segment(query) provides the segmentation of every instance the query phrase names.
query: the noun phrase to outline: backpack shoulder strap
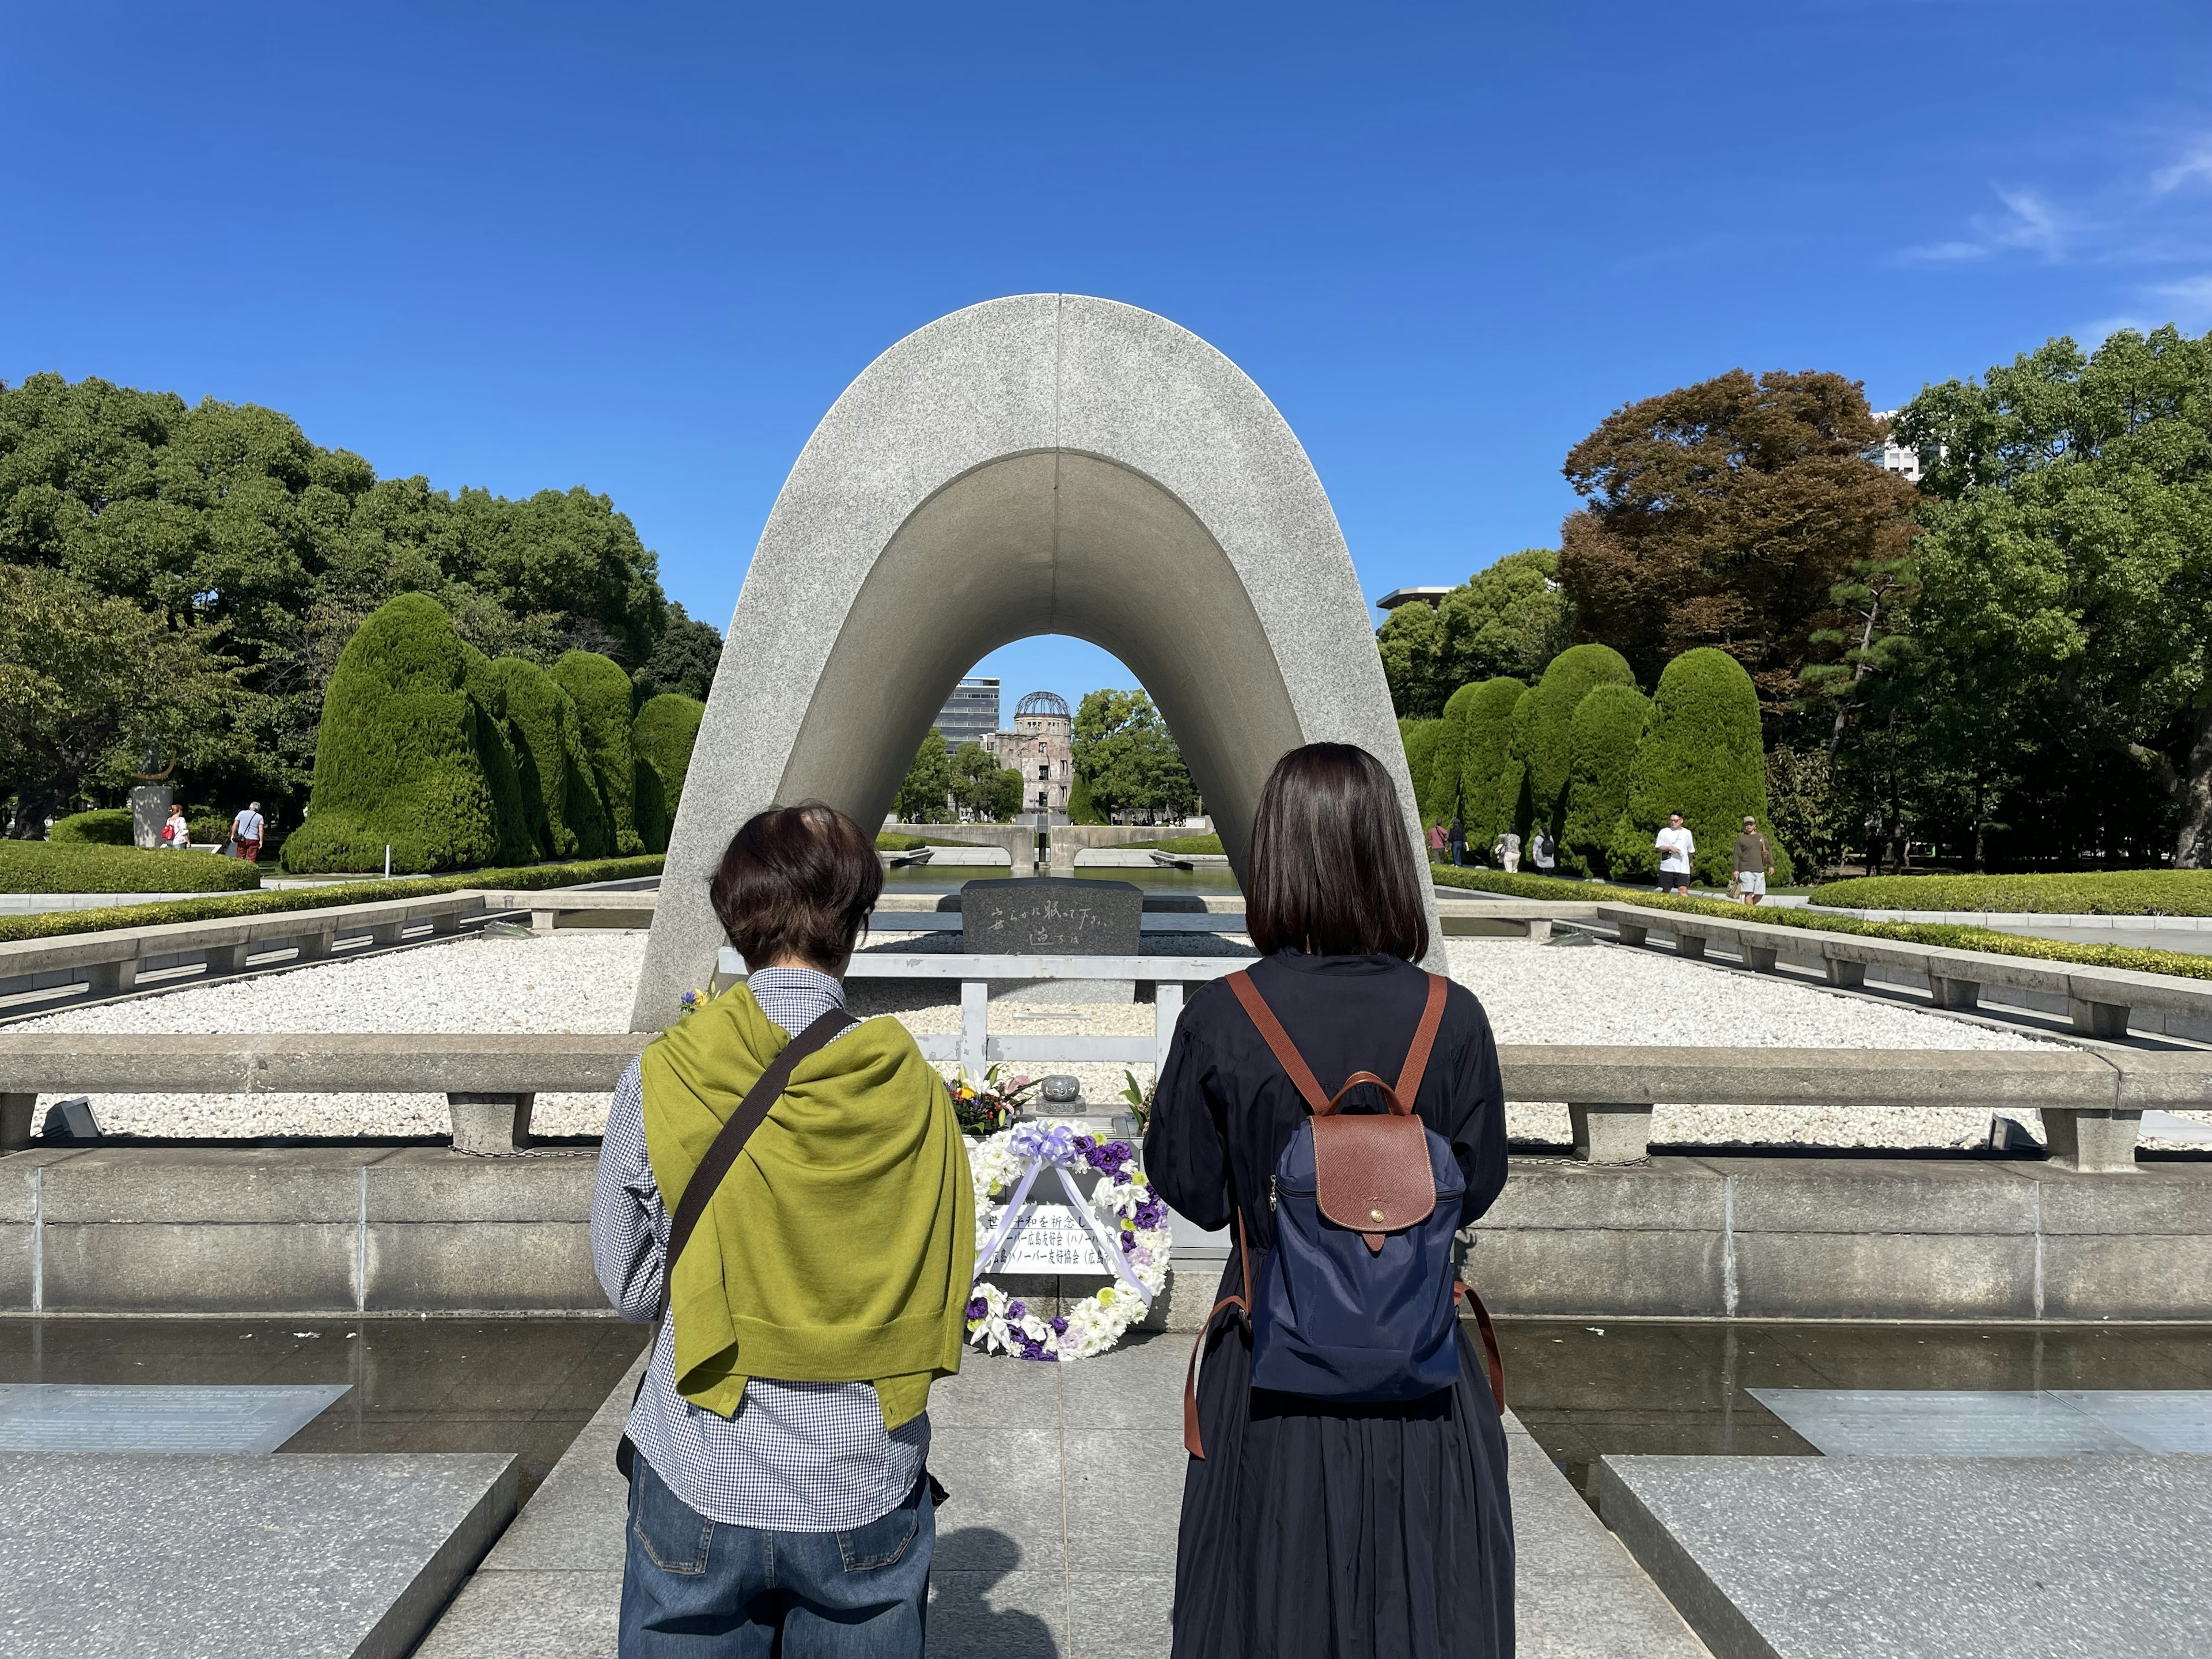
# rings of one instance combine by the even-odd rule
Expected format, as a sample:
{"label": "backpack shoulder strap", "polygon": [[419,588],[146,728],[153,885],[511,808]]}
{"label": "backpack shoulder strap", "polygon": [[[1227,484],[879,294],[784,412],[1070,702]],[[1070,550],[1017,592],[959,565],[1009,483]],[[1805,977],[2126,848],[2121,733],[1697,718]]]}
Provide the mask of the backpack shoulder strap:
{"label": "backpack shoulder strap", "polygon": [[1441,976],[1429,973],[1425,1006],[1394,1092],[1409,1110],[1413,1109],[1440,1027],[1447,998],[1448,982]]}
{"label": "backpack shoulder strap", "polygon": [[1251,979],[1249,970],[1240,970],[1228,976],[1231,987],[1274,1055],[1308,1104],[1316,1112],[1326,1115],[1329,1106],[1328,1096]]}

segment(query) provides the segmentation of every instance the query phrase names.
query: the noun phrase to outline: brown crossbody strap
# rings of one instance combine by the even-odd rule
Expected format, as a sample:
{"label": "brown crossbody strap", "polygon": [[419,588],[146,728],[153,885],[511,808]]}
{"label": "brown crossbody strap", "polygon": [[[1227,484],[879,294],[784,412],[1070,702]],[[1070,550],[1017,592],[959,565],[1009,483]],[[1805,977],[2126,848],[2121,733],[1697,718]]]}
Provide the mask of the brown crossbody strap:
{"label": "brown crossbody strap", "polygon": [[[1275,1057],[1310,1107],[1318,1114],[1326,1115],[1332,1109],[1329,1097],[1249,976],[1249,969],[1228,975],[1230,986]],[[1409,1110],[1413,1107],[1439,1030],[1447,998],[1447,981],[1440,975],[1425,975],[1428,981],[1425,1005],[1394,1092]]]}
{"label": "brown crossbody strap", "polygon": [[[675,1266],[714,1196],[744,1146],[787,1088],[795,1066],[860,1021],[842,1007],[832,1007],[804,1029],[773,1060],[719,1131],[688,1182],[672,1217],[652,1339],[647,1351],[648,1369],[667,1318]],[[625,1433],[617,1447],[617,1466],[626,1480],[630,1476],[635,1449]],[[632,1403],[641,1395],[645,1378],[642,1371]]]}

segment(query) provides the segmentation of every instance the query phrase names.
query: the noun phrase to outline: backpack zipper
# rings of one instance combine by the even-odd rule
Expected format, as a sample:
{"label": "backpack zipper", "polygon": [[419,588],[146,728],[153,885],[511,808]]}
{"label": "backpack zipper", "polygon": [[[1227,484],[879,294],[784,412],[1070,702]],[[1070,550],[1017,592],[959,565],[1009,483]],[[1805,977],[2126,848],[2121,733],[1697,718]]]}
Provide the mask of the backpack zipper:
{"label": "backpack zipper", "polygon": [[1277,1207],[1277,1177],[1271,1173],[1269,1182],[1269,1208],[1272,1213]]}

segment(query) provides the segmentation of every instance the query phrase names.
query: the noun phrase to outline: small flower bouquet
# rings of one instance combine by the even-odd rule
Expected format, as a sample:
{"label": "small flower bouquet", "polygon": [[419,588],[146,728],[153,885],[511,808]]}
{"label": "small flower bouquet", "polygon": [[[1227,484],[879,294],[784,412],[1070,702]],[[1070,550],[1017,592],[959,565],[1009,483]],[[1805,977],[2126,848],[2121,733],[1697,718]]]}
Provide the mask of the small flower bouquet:
{"label": "small flower bouquet", "polygon": [[1137,1134],[1140,1137],[1148,1130],[1158,1085],[1139,1085],[1133,1071],[1125,1069],[1125,1086],[1121,1093],[1122,1099],[1127,1103],[1130,1114],[1135,1123]]}
{"label": "small flower bouquet", "polygon": [[963,1066],[956,1080],[946,1082],[963,1133],[972,1138],[984,1138],[1009,1128],[1015,1113],[1039,1082],[1024,1075],[1000,1080],[1001,1066],[993,1064],[979,1081],[970,1081]]}

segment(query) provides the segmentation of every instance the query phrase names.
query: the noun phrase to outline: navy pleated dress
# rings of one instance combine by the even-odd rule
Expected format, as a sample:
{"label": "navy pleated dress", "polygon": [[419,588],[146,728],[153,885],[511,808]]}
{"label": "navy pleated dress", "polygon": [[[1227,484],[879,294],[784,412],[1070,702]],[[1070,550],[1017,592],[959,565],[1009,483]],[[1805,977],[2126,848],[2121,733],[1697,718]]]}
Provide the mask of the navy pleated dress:
{"label": "navy pleated dress", "polygon": [[[1514,1653],[1513,1547],[1504,1435],[1479,1352],[1462,1322],[1460,1378],[1452,1387],[1416,1401],[1352,1406],[1250,1388],[1249,1331],[1230,1312],[1211,1332],[1197,1393],[1205,1458],[1188,1462],[1178,1544],[1172,1651],[1176,1659],[1504,1659]],[[1229,987],[1217,981],[1194,994],[1181,1020],[1160,1082],[1144,1152],[1146,1171],[1170,1206],[1201,1226],[1231,1225],[1232,1198],[1243,1209],[1256,1283],[1273,1240],[1267,1181],[1307,1109]],[[1251,977],[1328,1092],[1359,1069],[1397,1078],[1425,1002],[1426,978],[1414,966],[1392,957],[1315,957],[1285,950],[1255,963]],[[1482,1215],[1507,1178],[1504,1109],[1494,1039],[1478,1000],[1455,983],[1414,1107],[1427,1126],[1451,1142],[1468,1181],[1462,1224]],[[1217,1298],[1243,1289],[1233,1245]]]}

